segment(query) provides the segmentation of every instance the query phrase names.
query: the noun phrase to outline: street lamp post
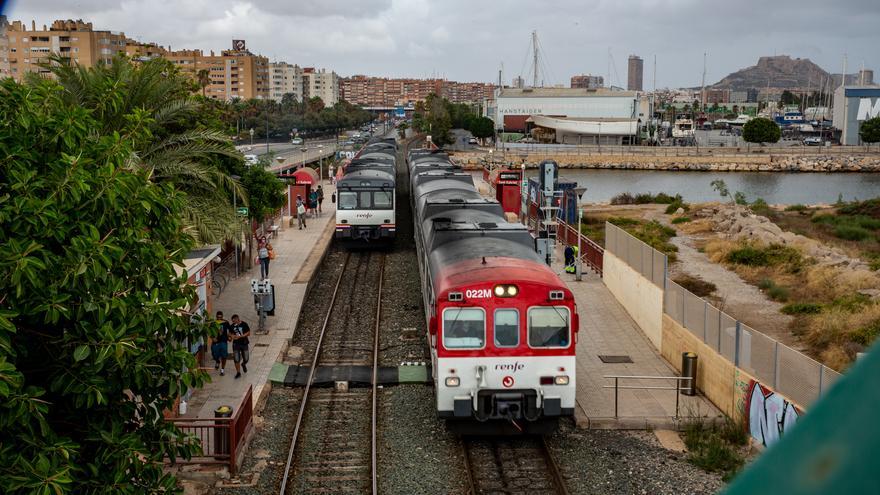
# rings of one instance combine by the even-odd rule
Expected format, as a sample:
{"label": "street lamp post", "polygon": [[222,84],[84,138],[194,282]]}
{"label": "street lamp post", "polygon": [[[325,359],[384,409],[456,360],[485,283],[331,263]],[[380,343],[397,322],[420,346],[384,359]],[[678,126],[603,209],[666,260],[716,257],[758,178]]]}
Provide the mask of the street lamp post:
{"label": "street lamp post", "polygon": [[301,168],[304,168],[306,163],[305,159],[306,151],[309,149],[306,147],[302,147],[301,149],[302,159],[302,163]]}
{"label": "street lamp post", "polygon": [[[237,195],[233,189],[233,205],[236,222],[236,238],[234,244],[235,272],[237,278],[240,274],[239,259],[239,253],[240,231],[240,222],[238,217],[237,202]],[[231,175],[230,178],[235,181],[241,180],[241,177],[237,175]]]}
{"label": "street lamp post", "polygon": [[582,280],[582,262],[581,264],[582,255],[581,251],[582,247],[582,242],[581,225],[583,213],[581,203],[581,197],[586,191],[586,187],[575,187],[574,191],[576,195],[576,200],[578,212],[578,226],[577,230],[578,242],[578,250],[575,259],[576,278],[577,282]]}
{"label": "street lamp post", "polygon": [[323,144],[319,144],[318,146],[319,156],[319,185],[322,185],[323,181]]}
{"label": "street lamp post", "polygon": [[255,129],[251,128],[249,129],[250,141],[250,145],[253,146],[254,130]]}
{"label": "street lamp post", "polygon": [[525,160],[521,164],[521,216],[525,225],[529,224],[528,220],[527,199],[527,192],[526,167]]}

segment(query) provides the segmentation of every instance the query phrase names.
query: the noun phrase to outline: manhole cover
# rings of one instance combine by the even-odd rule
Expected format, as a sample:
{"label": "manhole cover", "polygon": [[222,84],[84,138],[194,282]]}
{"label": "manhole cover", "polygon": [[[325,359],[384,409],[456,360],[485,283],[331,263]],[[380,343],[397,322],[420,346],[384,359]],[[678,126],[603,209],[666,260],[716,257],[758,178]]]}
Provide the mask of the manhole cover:
{"label": "manhole cover", "polygon": [[603,363],[633,363],[632,359],[627,355],[597,355]]}

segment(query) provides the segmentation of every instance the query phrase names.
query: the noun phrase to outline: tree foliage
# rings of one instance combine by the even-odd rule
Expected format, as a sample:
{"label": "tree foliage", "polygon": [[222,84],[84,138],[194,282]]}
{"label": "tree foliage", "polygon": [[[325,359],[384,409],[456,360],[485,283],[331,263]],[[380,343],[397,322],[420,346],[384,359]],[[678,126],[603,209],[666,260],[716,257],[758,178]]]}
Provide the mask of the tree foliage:
{"label": "tree foliage", "polygon": [[103,132],[106,114],[115,114],[131,90],[118,85],[103,88],[104,104],[80,105],[49,80],[23,87],[9,79],[0,83],[0,425],[0,493],[162,493],[176,490],[176,480],[162,469],[163,457],[189,457],[198,445],[163,418],[163,410],[172,407],[176,397],[205,380],[186,344],[205,336],[206,328],[192,322],[187,310],[196,293],[175,270],[194,243],[180,222],[187,202],[172,183],[150,181],[150,169],[131,165],[144,145],[152,141],[156,112],[136,107],[121,115],[113,132]]}
{"label": "tree foliage", "polygon": [[[198,85],[178,72],[170,62],[159,58],[135,65],[123,57],[115,57],[112,63],[89,68],[71,64],[58,57],[47,67],[56,77],[63,90],[61,96],[66,103],[89,109],[95,120],[94,132],[98,135],[111,135],[127,125],[132,113],[141,112],[150,119],[145,121],[145,134],[132,142],[134,148],[130,163],[149,172],[152,181],[171,184],[186,195],[182,213],[187,231],[201,243],[217,243],[231,237],[236,229],[236,218],[232,208],[232,192],[246,198],[244,191],[223,171],[222,162],[240,162],[242,158],[218,124],[215,113],[204,110],[209,106],[206,99],[192,96]],[[42,85],[42,77],[31,77],[30,85]]]}
{"label": "tree foliage", "polygon": [[781,136],[781,131],[778,125],[772,120],[765,118],[753,118],[743,126],[743,138],[746,142],[755,143],[773,143],[778,142]]}
{"label": "tree foliage", "polygon": [[286,204],[285,184],[273,173],[265,169],[268,162],[264,161],[259,164],[248,167],[242,176],[241,182],[248,192],[249,198],[249,207],[248,216],[253,220],[260,222],[264,221],[268,216]]}
{"label": "tree foliage", "polygon": [[228,103],[216,103],[225,107],[223,115],[227,127],[238,131],[238,138],[250,140],[249,130],[254,129],[254,139],[265,140],[268,120],[268,132],[270,140],[288,140],[296,128],[296,134],[304,137],[324,135],[347,129],[358,127],[372,119],[371,114],[345,101],[341,101],[330,107],[325,108],[324,103],[320,98],[315,97],[303,102],[296,101],[293,94],[283,95],[281,103],[270,100],[238,100]]}
{"label": "tree foliage", "polygon": [[474,136],[482,139],[492,137],[494,134],[494,121],[486,117],[478,117],[472,121],[469,129]]}
{"label": "tree foliage", "polygon": [[875,143],[880,142],[880,117],[873,117],[862,122],[859,128],[859,134],[862,141],[866,143]]}

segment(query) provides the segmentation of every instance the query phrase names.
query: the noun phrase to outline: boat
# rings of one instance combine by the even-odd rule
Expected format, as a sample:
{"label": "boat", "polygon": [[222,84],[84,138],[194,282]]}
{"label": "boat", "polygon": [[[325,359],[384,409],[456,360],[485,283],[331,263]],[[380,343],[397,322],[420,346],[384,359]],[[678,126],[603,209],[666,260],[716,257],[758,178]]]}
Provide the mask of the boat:
{"label": "boat", "polygon": [[683,139],[694,138],[694,125],[692,119],[684,117],[679,117],[674,121],[672,129],[672,137],[675,139]]}
{"label": "boat", "polygon": [[804,116],[801,112],[797,111],[789,111],[781,115],[777,115],[773,118],[777,124],[783,127],[802,124],[806,123]]}

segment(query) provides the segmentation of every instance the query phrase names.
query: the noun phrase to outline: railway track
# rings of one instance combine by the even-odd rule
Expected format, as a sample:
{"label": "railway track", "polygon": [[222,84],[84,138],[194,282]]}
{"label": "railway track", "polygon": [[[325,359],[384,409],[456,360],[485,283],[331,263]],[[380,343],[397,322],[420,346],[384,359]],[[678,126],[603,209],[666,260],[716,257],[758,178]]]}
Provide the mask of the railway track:
{"label": "railway track", "polygon": [[493,494],[517,494],[550,493],[565,495],[569,494],[564,480],[544,437],[518,437],[514,438],[494,437],[463,437],[461,440],[470,493],[474,495]]}
{"label": "railway track", "polygon": [[[376,493],[376,438],[378,341],[385,254],[372,252],[346,253],[342,269],[332,293],[328,311],[324,318],[314,351],[290,445],[280,488],[280,494],[295,493]],[[343,387],[323,388],[313,386],[318,367],[364,366],[372,368],[370,388]],[[369,307],[370,299],[375,300],[375,312],[358,312],[359,308]]]}

